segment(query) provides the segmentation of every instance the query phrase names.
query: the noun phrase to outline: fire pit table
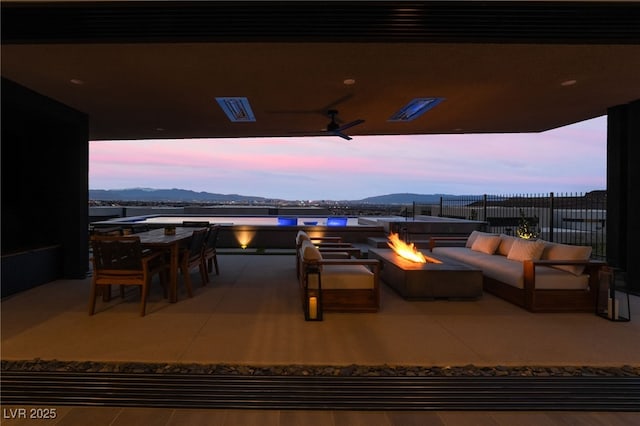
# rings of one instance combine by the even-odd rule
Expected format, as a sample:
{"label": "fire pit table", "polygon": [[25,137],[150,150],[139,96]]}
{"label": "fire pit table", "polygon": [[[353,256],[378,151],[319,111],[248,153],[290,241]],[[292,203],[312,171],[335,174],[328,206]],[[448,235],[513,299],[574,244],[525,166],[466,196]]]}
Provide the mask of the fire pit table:
{"label": "fire pit table", "polygon": [[371,248],[368,252],[368,258],[379,259],[382,263],[380,279],[406,299],[436,299],[440,298],[453,299],[474,299],[482,296],[482,270],[441,255],[436,256],[431,254],[425,257],[428,263],[418,263],[405,259],[390,249]]}

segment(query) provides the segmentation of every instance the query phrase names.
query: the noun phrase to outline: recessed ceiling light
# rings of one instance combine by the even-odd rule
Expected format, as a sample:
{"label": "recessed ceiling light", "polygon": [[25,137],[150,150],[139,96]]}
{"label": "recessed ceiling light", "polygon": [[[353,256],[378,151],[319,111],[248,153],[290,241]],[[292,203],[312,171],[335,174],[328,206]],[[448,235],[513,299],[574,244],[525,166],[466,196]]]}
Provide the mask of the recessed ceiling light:
{"label": "recessed ceiling light", "polygon": [[571,86],[576,84],[577,82],[577,80],[571,79],[572,80],[567,80],[560,83],[562,87],[563,86]]}
{"label": "recessed ceiling light", "polygon": [[216,100],[227,116],[232,122],[255,122],[256,120],[249,103],[248,99],[245,97],[215,97]]}
{"label": "recessed ceiling light", "polygon": [[356,80],[351,78],[347,78],[349,79],[346,79],[342,82],[346,85],[351,85],[355,84]]}
{"label": "recessed ceiling light", "polygon": [[412,100],[387,120],[390,121],[410,121],[415,119],[427,111],[438,105],[445,98],[435,97],[427,97],[425,98],[416,98]]}
{"label": "recessed ceiling light", "polygon": [[74,78],[70,80],[70,84],[71,83],[75,85],[84,85],[84,81],[80,79],[78,79]]}
{"label": "recessed ceiling light", "polygon": [[161,132],[165,131],[165,129],[161,127],[157,127],[155,130],[159,132]]}

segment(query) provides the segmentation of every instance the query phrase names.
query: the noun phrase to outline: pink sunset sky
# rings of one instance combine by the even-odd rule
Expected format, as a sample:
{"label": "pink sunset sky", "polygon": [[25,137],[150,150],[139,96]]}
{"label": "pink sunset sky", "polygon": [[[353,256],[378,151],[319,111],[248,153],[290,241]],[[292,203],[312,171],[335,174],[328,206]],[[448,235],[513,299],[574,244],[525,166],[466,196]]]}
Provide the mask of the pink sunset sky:
{"label": "pink sunset sky", "polygon": [[352,142],[334,137],[224,139],[137,140],[133,141],[94,141],[90,142],[89,185],[91,189],[153,188],[160,189],[175,188],[226,194],[236,194],[295,200],[352,200],[393,193],[442,193],[459,195],[586,192],[606,188],[606,117],[600,117],[561,128],[534,134],[417,135],[403,136],[354,136]]}

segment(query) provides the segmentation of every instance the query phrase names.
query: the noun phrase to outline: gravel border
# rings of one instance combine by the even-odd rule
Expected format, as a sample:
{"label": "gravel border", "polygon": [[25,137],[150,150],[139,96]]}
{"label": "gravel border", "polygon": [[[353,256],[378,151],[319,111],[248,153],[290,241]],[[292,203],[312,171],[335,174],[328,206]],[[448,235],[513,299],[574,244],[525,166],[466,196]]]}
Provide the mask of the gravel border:
{"label": "gravel border", "polygon": [[385,377],[507,377],[574,377],[578,376],[591,377],[597,376],[612,377],[640,377],[640,366],[599,367],[591,366],[478,366],[471,365],[459,366],[435,366],[431,367],[419,366],[361,365],[255,365],[229,364],[159,363],[127,362],[66,361],[52,360],[42,360],[37,358],[32,360],[1,360],[1,371],[47,372],[158,374],[188,374],[242,376],[292,376]]}

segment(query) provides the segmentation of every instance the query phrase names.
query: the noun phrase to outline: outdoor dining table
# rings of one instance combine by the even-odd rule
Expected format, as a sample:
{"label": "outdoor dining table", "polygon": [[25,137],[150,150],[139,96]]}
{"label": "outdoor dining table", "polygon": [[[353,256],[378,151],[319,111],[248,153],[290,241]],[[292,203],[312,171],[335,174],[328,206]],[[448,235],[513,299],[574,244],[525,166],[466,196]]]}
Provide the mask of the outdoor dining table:
{"label": "outdoor dining table", "polygon": [[177,289],[178,273],[180,253],[180,248],[186,245],[189,239],[192,237],[193,231],[200,228],[188,227],[175,227],[175,234],[166,235],[164,228],[155,229],[134,234],[139,237],[143,248],[154,250],[164,250],[169,252],[170,256],[169,302],[174,303],[177,301]]}

